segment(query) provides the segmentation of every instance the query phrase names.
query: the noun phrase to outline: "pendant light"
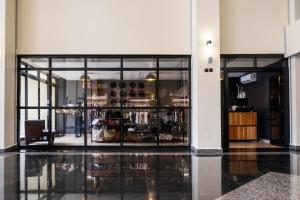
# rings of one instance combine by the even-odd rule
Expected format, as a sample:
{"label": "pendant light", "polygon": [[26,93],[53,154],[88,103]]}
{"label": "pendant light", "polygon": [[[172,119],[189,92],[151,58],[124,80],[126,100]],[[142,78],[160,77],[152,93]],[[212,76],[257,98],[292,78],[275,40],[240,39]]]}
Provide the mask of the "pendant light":
{"label": "pendant light", "polygon": [[[84,74],[80,76],[80,80],[83,82],[85,82],[85,75]],[[89,76],[87,75],[86,77],[88,82],[89,81],[91,80]]]}
{"label": "pendant light", "polygon": [[149,82],[156,81],[156,76],[151,73],[149,73],[145,78],[146,81],[151,81]]}

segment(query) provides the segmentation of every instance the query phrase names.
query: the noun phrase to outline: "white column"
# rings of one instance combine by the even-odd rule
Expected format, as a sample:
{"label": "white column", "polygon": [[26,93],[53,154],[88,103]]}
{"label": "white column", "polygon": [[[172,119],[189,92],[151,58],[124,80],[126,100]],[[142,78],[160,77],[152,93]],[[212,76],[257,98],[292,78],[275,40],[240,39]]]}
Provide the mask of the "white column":
{"label": "white column", "polygon": [[291,24],[295,22],[296,16],[296,7],[295,9],[296,4],[296,0],[289,0],[289,24]]}
{"label": "white column", "polygon": [[193,190],[192,199],[196,200],[201,199],[214,199],[220,197],[222,194],[222,158],[221,156],[211,157],[200,157],[192,156],[192,184]]}
{"label": "white column", "polygon": [[14,145],[16,140],[15,134],[16,132],[15,117],[16,110],[15,97],[15,60],[15,37],[16,15],[16,0],[0,0],[0,150],[5,149]]}
{"label": "white column", "polygon": [[[220,18],[219,0],[192,0],[192,148],[204,153],[214,151],[221,152],[221,113],[220,80]],[[212,44],[210,48],[207,47],[206,42],[211,39]],[[208,57],[212,56],[213,60],[212,64],[208,64]],[[204,68],[213,68],[213,72],[205,72]]]}
{"label": "white column", "polygon": [[289,0],[289,24],[291,24],[295,22],[296,20],[300,19],[300,0]]}
{"label": "white column", "polygon": [[295,153],[291,153],[290,158],[290,168],[291,174],[299,176],[300,174],[300,155],[299,155]]}
{"label": "white column", "polygon": [[295,148],[298,149],[300,148],[300,100],[300,55],[295,55],[290,58],[290,110],[290,133],[291,131],[290,138],[290,145]]}

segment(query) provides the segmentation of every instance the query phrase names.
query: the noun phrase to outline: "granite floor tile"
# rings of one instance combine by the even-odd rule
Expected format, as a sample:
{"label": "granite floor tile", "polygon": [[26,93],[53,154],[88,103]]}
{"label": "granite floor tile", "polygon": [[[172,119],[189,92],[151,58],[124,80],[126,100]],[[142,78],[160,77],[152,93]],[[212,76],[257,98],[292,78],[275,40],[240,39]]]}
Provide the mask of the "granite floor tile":
{"label": "granite floor tile", "polygon": [[239,187],[228,193],[216,199],[217,200],[240,200],[238,199],[249,200],[259,199],[262,200],[300,200],[300,176],[271,172],[270,172],[244,185]]}

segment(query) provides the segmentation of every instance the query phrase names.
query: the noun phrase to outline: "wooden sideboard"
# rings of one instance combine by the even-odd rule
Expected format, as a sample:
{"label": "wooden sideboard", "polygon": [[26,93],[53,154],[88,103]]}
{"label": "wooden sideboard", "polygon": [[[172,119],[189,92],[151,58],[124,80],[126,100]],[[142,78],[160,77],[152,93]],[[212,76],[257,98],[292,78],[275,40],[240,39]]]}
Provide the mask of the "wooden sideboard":
{"label": "wooden sideboard", "polygon": [[255,112],[229,112],[229,140],[232,141],[255,140],[257,140],[257,113]]}

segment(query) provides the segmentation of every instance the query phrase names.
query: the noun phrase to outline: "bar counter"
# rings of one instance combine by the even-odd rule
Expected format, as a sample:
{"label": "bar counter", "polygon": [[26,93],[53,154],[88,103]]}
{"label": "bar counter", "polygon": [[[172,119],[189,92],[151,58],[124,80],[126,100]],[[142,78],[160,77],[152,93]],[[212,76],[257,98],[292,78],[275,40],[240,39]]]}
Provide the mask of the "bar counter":
{"label": "bar counter", "polygon": [[253,140],[257,140],[257,113],[255,112],[229,112],[229,140],[232,141],[240,141]]}

